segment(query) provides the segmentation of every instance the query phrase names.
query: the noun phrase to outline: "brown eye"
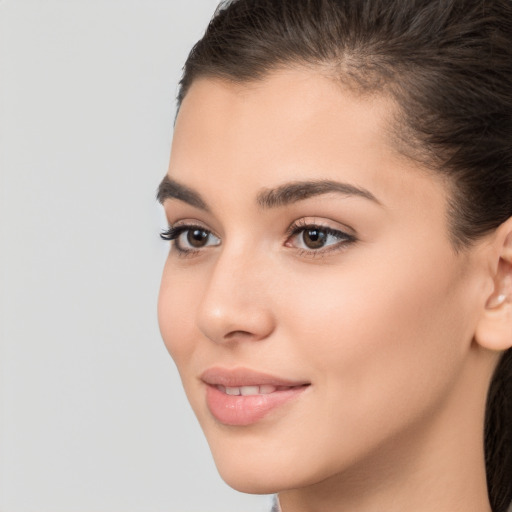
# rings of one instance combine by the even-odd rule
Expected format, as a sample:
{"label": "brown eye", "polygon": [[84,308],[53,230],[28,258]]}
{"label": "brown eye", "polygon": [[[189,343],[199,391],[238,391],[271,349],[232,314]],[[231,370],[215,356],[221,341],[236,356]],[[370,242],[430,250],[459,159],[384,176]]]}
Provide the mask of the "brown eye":
{"label": "brown eye", "polygon": [[187,242],[191,247],[196,248],[201,248],[205,246],[208,242],[209,232],[201,229],[191,229],[187,231]]}
{"label": "brown eye", "polygon": [[317,225],[313,224],[309,225],[303,225],[300,221],[290,228],[290,235],[285,244],[288,247],[294,247],[312,255],[315,254],[321,254],[338,249],[346,248],[350,244],[356,241],[356,237],[348,233],[325,226]]}
{"label": "brown eye", "polygon": [[163,238],[169,240],[174,241],[175,248],[178,252],[183,254],[196,252],[207,248],[210,246],[220,246],[221,240],[210,231],[199,226],[182,225],[184,226],[173,227],[173,228],[163,234]]}
{"label": "brown eye", "polygon": [[327,240],[327,234],[325,231],[318,229],[308,229],[303,231],[303,236],[302,234],[303,242],[307,248],[312,249],[317,249],[322,248],[325,244]]}

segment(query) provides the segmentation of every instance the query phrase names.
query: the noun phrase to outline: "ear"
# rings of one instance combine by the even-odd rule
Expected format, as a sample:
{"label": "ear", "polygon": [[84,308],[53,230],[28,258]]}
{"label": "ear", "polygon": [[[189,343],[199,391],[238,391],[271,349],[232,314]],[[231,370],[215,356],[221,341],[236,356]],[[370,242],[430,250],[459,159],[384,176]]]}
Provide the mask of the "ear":
{"label": "ear", "polygon": [[491,265],[489,267],[490,277],[493,283],[492,293],[486,298],[485,306],[475,332],[475,339],[480,346],[495,351],[502,351],[512,347],[512,216],[498,228],[491,244],[493,249]]}

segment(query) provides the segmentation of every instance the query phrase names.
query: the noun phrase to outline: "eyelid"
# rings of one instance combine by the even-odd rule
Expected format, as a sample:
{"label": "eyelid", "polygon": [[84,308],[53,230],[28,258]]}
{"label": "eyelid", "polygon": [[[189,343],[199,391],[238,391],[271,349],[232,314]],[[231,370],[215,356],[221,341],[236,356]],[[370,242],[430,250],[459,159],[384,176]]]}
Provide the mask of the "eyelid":
{"label": "eyelid", "polygon": [[[163,240],[170,241],[174,249],[179,257],[193,257],[198,255],[209,247],[214,247],[220,245],[221,239],[210,229],[195,221],[179,221],[169,226],[169,228],[161,233],[160,236]],[[199,230],[207,233],[208,238],[212,237],[216,239],[219,243],[208,244],[198,248],[188,247],[181,247],[182,243],[180,239],[183,234],[194,230]]]}
{"label": "eyelid", "polygon": [[[298,251],[299,256],[312,257],[320,257],[325,256],[329,253],[339,251],[346,249],[348,245],[352,244],[358,241],[355,231],[347,226],[340,229],[335,228],[326,221],[320,221],[314,217],[310,220],[303,218],[296,221],[288,228],[286,236],[285,245]],[[327,232],[326,233],[331,236],[337,237],[339,241],[335,243],[329,244],[316,249],[299,247],[295,247],[288,245],[290,241],[301,233],[308,230],[316,230]]]}
{"label": "eyelid", "polygon": [[330,230],[342,233],[350,237],[357,238],[357,234],[354,229],[347,225],[325,219],[320,219],[317,217],[303,217],[293,222],[286,231],[286,237],[288,237],[303,229],[314,227]]}
{"label": "eyelid", "polygon": [[174,233],[181,229],[182,231],[188,229],[201,229],[210,233],[214,235],[215,237],[220,238],[216,231],[207,226],[204,222],[192,218],[190,219],[184,219],[172,222],[173,221],[168,220],[168,227],[161,232],[161,236],[164,240],[168,240],[170,238],[165,238],[163,237],[169,233]]}
{"label": "eyelid", "polygon": [[[341,225],[337,222],[311,217],[306,217],[294,221],[288,228],[285,234],[284,246],[295,250],[298,255],[309,257],[318,257],[325,256],[329,253],[346,249],[351,244],[358,240],[354,230],[348,226]],[[215,247],[221,245],[221,237],[216,235],[214,231],[207,227],[201,222],[187,219],[178,221],[171,225],[168,230],[161,232],[160,237],[164,240],[174,242],[173,245],[176,249],[178,255],[184,257],[197,255],[209,247]],[[294,246],[289,242],[295,237],[308,230],[316,230],[325,232],[329,236],[339,239],[334,243],[330,243],[317,248],[307,248]],[[218,243],[208,244],[198,248],[180,247],[180,238],[183,233],[197,229],[204,231],[209,237],[213,237],[217,239]],[[333,224],[341,227],[340,228],[334,227]]]}

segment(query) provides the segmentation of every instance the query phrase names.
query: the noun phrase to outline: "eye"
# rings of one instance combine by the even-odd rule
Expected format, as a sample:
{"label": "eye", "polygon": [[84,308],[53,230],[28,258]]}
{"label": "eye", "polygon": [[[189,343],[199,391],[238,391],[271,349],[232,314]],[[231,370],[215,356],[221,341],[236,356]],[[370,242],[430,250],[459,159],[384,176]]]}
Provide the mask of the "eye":
{"label": "eye", "polygon": [[313,224],[306,224],[299,222],[290,227],[288,237],[285,245],[289,247],[294,247],[311,254],[315,254],[343,248],[347,245],[356,241],[356,237],[343,231],[334,229],[330,227]]}
{"label": "eye", "polygon": [[220,245],[220,239],[217,237],[210,231],[200,226],[186,225],[181,225],[176,227],[171,227],[160,235],[162,239],[172,241],[174,241],[174,245],[177,251],[182,254],[193,253],[206,247]]}

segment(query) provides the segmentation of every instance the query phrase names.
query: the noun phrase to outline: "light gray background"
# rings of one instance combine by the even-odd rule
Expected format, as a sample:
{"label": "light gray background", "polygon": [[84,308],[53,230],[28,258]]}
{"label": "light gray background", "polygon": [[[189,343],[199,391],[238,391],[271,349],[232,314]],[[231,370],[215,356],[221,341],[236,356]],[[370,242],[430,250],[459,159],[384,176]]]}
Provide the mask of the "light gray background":
{"label": "light gray background", "polygon": [[156,317],[156,300],[160,275],[167,248],[157,236],[165,221],[154,199],[155,190],[167,167],[174,113],[174,95],[186,53],[201,34],[216,5],[216,0],[5,0],[0,3],[0,360],[1,377],[0,470],[0,512],[257,512],[269,509],[269,497],[246,496],[230,489],[218,478],[205,441],[182,392],[177,373],[160,339]]}

